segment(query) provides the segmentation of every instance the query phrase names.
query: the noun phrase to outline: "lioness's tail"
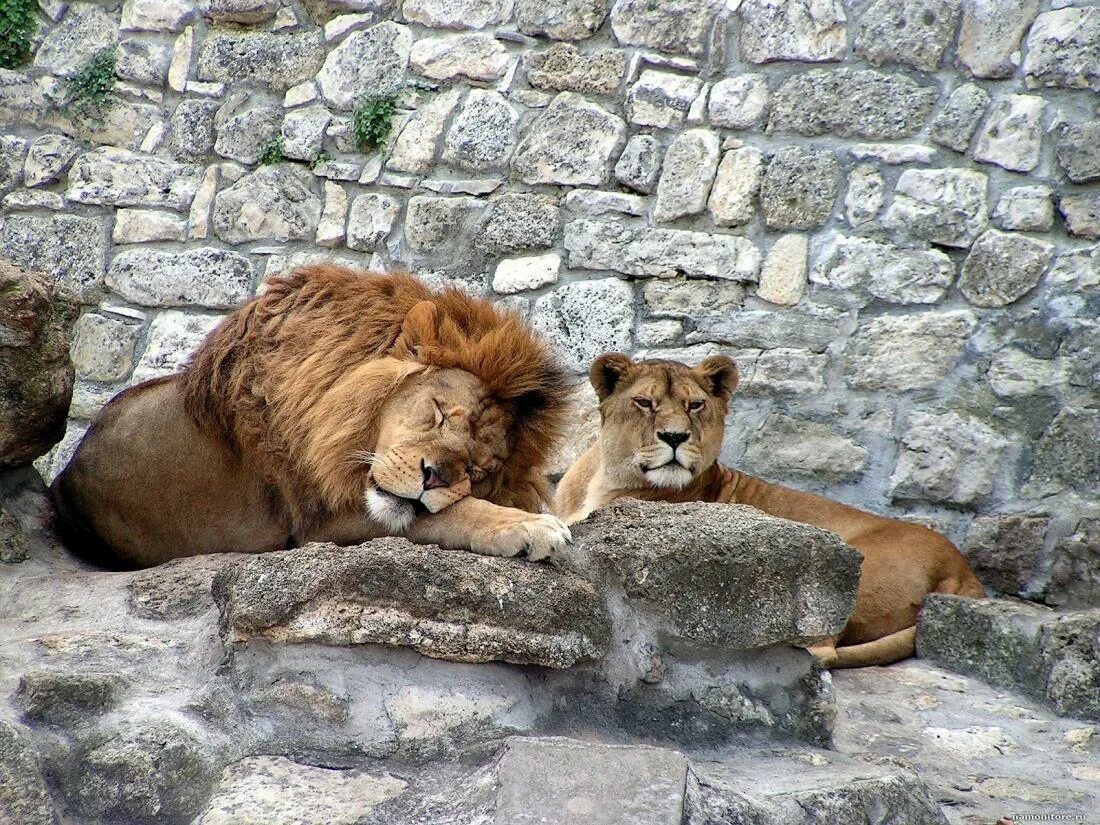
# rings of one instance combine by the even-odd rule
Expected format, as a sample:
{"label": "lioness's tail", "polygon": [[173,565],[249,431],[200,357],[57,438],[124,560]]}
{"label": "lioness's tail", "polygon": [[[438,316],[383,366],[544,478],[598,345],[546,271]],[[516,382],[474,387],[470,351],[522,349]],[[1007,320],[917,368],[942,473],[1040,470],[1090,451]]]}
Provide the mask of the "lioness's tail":
{"label": "lioness's tail", "polygon": [[916,626],[914,625],[870,642],[855,645],[835,647],[836,658],[833,668],[851,668],[890,664],[915,655]]}

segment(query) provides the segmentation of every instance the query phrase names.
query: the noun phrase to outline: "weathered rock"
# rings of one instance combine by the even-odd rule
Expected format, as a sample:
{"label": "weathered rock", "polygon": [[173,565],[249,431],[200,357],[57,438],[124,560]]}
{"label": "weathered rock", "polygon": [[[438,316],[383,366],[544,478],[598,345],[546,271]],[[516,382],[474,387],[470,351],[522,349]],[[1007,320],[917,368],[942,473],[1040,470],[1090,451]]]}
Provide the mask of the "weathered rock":
{"label": "weathered rock", "polygon": [[703,85],[698,78],[646,68],[629,90],[626,101],[627,116],[630,122],[638,125],[674,129],[682,126]]}
{"label": "weathered rock", "polygon": [[647,315],[666,317],[695,319],[706,316],[725,316],[738,310],[744,300],[744,288],[739,284],[727,281],[667,279],[656,279],[645,283],[643,291],[644,301],[643,306]]}
{"label": "weathered rock", "polygon": [[831,214],[837,193],[837,183],[840,169],[837,160],[830,151],[793,147],[784,147],[778,151],[769,162],[761,183],[760,196],[762,209],[767,227],[785,229],[809,229],[824,224]]}
{"label": "weathered rock", "polygon": [[1100,179],[1100,121],[1092,121],[1085,123],[1066,125],[1058,131],[1055,146],[1056,156],[1059,164],[1069,179],[1075,183],[1086,183]]}
{"label": "weathered rock", "polygon": [[415,545],[401,539],[381,539],[354,547],[314,544],[290,551],[262,554],[216,575],[213,592],[221,610],[223,634],[236,645],[263,638],[279,643],[314,641],[329,644],[380,644],[409,646],[428,656],[463,662],[505,661],[561,668],[602,656],[609,641],[608,620],[596,589],[579,577],[519,560],[509,560]]}
{"label": "weathered rock", "polygon": [[416,73],[433,80],[452,80],[460,78],[487,83],[498,80],[503,77],[508,68],[510,61],[507,51],[493,36],[481,33],[472,33],[422,39],[413,44],[409,54],[409,67]]}
{"label": "weathered rock", "polygon": [[215,309],[234,308],[249,298],[253,290],[253,272],[248,258],[238,253],[201,246],[179,253],[154,249],[131,249],[116,254],[107,273],[107,285],[127,300],[145,306],[171,307],[192,305]]}
{"label": "weathered rock", "polygon": [[960,4],[949,0],[875,0],[864,10],[855,33],[855,50],[873,65],[878,66],[887,63],[899,63],[932,72],[939,67],[944,52],[953,40],[959,16]]}
{"label": "weathered rock", "polygon": [[1044,595],[1046,601],[1061,607],[1100,607],[1100,519],[1081,519],[1075,526],[1074,532],[1057,545],[1049,583]]}
{"label": "weathered rock", "polygon": [[1008,442],[1001,434],[977,419],[953,413],[940,414],[912,413],[909,419],[909,426],[902,436],[902,447],[896,467],[890,479],[890,494],[895,499],[922,498],[930,500],[966,504],[990,493],[997,475],[1000,461]]}
{"label": "weathered rock", "polygon": [[970,83],[959,86],[951,93],[943,107],[934,118],[931,127],[931,140],[961,153],[967,151],[974,133],[990,99],[988,92],[974,84]]}
{"label": "weathered rock", "polygon": [[274,90],[283,91],[312,78],[321,68],[324,52],[320,32],[306,32],[299,34],[278,34],[260,31],[213,32],[203,40],[198,59],[198,78],[203,81],[238,83],[249,80],[268,85]]}
{"label": "weathered rock", "polygon": [[1036,286],[1053,259],[1054,245],[1045,241],[991,229],[983,233],[974,243],[961,268],[959,287],[966,298],[975,306],[990,307],[1004,306],[1019,299]]}
{"label": "weathered rock", "polygon": [[590,54],[581,54],[574,45],[564,43],[556,43],[547,50],[528,54],[524,59],[528,82],[535,88],[553,91],[571,91],[583,94],[614,94],[622,81],[627,64],[625,51],[615,49],[606,49]]}
{"label": "weathered rock", "polygon": [[460,29],[465,28],[479,29],[497,23],[503,22],[505,15],[505,4],[500,0],[407,0],[403,6],[404,16],[410,21],[434,28]]}
{"label": "weathered rock", "polygon": [[688,343],[714,342],[736,347],[763,349],[785,348],[806,349],[816,353],[824,352],[828,345],[838,339],[845,314],[835,310],[819,308],[805,310],[787,309],[779,311],[765,310],[745,310],[723,317],[702,318],[696,323],[694,331],[687,335]]}
{"label": "weathered rock", "polygon": [[870,164],[860,164],[850,173],[844,203],[846,220],[851,227],[856,228],[871,225],[876,221],[884,202],[885,180],[876,167]]}
{"label": "weathered rock", "polygon": [[978,516],[970,525],[965,542],[960,548],[982,583],[1005,594],[1018,595],[1027,591],[1029,582],[1036,572],[1044,546],[1044,537],[1050,521],[1049,517],[1003,516]]}
{"label": "weathered rock", "polygon": [[322,106],[309,106],[286,113],[279,127],[277,120],[264,137],[270,137],[273,131],[282,135],[284,157],[312,162],[322,150],[326,131],[332,119],[331,113]]}
{"label": "weathered rock", "polygon": [[432,170],[438,144],[448,119],[460,100],[460,91],[456,89],[441,94],[433,98],[415,112],[406,122],[394,140],[386,169],[424,175]]}
{"label": "weathered rock", "polygon": [[990,387],[996,395],[1002,398],[1019,398],[1027,396],[1048,393],[1066,380],[1065,369],[1058,362],[1045,359],[1035,358],[1014,347],[997,351],[992,357],[987,375]]}
{"label": "weathered rock", "polygon": [[182,100],[177,106],[170,120],[171,145],[175,156],[179,159],[187,161],[196,161],[201,159],[212,151],[215,141],[214,123],[216,114],[221,106],[220,101],[198,100]]}
{"label": "weathered rock", "polygon": [[1015,187],[1005,191],[997,202],[992,218],[995,225],[1004,230],[1027,231],[1049,231],[1053,225],[1052,191],[1046,185]]}
{"label": "weathered rock", "polygon": [[444,144],[443,161],[473,171],[483,171],[500,168],[507,164],[515,142],[515,133],[519,117],[515,110],[500,92],[478,89],[471,89],[448,130]]}
{"label": "weathered rock", "polygon": [[720,152],[718,136],[713,132],[705,129],[692,129],[679,134],[666,151],[661,176],[658,182],[653,217],[656,222],[667,222],[683,217],[700,213],[705,209],[718,164]]}
{"label": "weathered rock", "polygon": [[1019,64],[1021,41],[1035,17],[1038,9],[1038,0],[986,0],[982,2],[966,3],[962,9],[962,20],[957,47],[957,61],[975,76],[986,78],[1006,78],[1012,75]]}
{"label": "weathered rock", "polygon": [[[273,136],[279,134],[283,115],[281,108],[260,106],[233,113],[223,118],[221,111],[215,120],[216,134],[214,150],[218,155],[249,165],[255,164],[259,158],[262,144]],[[287,118],[293,122],[293,118],[300,117],[297,113],[290,113]],[[297,157],[297,154],[287,154],[288,157]]]}
{"label": "weathered rock", "polygon": [[511,294],[544,286],[557,282],[561,261],[560,255],[552,252],[542,255],[503,259],[498,264],[493,276],[492,287],[495,292],[502,294]]}
{"label": "weathered rock", "polygon": [[797,419],[782,415],[774,415],[769,418],[760,432],[754,436],[745,453],[744,463],[746,471],[768,478],[801,477],[825,478],[831,481],[851,480],[859,477],[867,463],[868,451],[851,440],[838,434],[828,425],[805,419]]}
{"label": "weathered rock", "polygon": [[564,207],[575,215],[599,217],[609,215],[620,215],[643,216],[647,213],[647,200],[639,196],[613,192],[583,189],[576,189],[569,192],[563,200]]}
{"label": "weathered rock", "polygon": [[71,76],[80,70],[99,52],[115,45],[118,38],[118,25],[115,19],[98,5],[90,3],[73,3],[61,21],[47,32],[35,51],[34,66],[58,75]]}
{"label": "weathered rock", "polygon": [[210,331],[222,320],[222,316],[197,315],[175,310],[167,310],[157,315],[150,324],[147,344],[131,377],[132,384],[178,372]]}
{"label": "weathered rock", "polygon": [[586,373],[592,361],[603,352],[618,351],[629,348],[634,319],[633,290],[628,283],[614,278],[580,281],[563,285],[536,301],[531,321],[533,327],[555,344],[566,367],[577,373]]}
{"label": "weathered rock", "polygon": [[586,185],[599,186],[605,184],[611,171],[611,161],[625,141],[625,125],[621,119],[574,93],[564,92],[555,97],[547,109],[539,115],[525,133],[512,159],[511,168],[526,184]]}
{"label": "weathered rock", "polygon": [[893,203],[886,213],[885,221],[888,226],[911,237],[950,247],[968,247],[987,226],[987,176],[981,173],[965,169],[909,170],[903,172],[898,180]]}
{"label": "weathered rock", "polygon": [[711,125],[735,129],[749,129],[757,127],[763,120],[768,108],[769,95],[766,79],[763,75],[746,74],[731,78],[725,78],[712,85],[708,102],[708,115]]}
{"label": "weathered rock", "polygon": [[171,621],[199,615],[215,607],[212,591],[213,578],[218,572],[238,563],[239,557],[229,554],[210,554],[171,561],[138,573],[128,582],[128,611],[139,618],[159,621]]}
{"label": "weathered rock", "polygon": [[1036,18],[1028,34],[1023,70],[1028,86],[1054,86],[1067,88],[1100,90],[1100,16],[1094,8],[1070,7],[1043,12]]}
{"label": "weathered rock", "polygon": [[20,184],[24,175],[24,160],[28,147],[28,141],[20,137],[4,135],[0,137],[0,193],[9,191]]}
{"label": "weathered rock", "polygon": [[133,209],[118,209],[115,214],[115,220],[111,239],[117,244],[143,243],[153,241],[183,241],[188,237],[188,218],[173,213],[157,210]]}
{"label": "weathered rock", "polygon": [[43,135],[30,143],[24,166],[24,185],[28,187],[45,186],[59,181],[80,150],[79,144],[69,138],[59,135]]}
{"label": "weathered rock", "polygon": [[117,704],[127,680],[119,674],[103,673],[67,673],[48,670],[28,671],[22,678],[15,698],[27,721],[51,726],[70,727],[91,717],[101,714]]}
{"label": "weathered rock", "polygon": [[356,196],[352,203],[347,226],[347,244],[349,248],[362,251],[372,251],[387,238],[400,211],[400,204],[390,196],[373,193]]}
{"label": "weathered rock", "polygon": [[864,389],[879,389],[906,390],[934,386],[943,379],[964,351],[968,338],[975,328],[977,320],[968,311],[945,311],[895,316],[882,316],[870,320],[850,338],[845,360],[845,376],[850,385]]}
{"label": "weathered rock", "polygon": [[788,131],[810,136],[832,133],[844,137],[860,137],[870,139],[896,139],[914,134],[923,127],[938,95],[935,88],[920,85],[902,75],[891,75],[870,70],[839,69],[830,71],[814,69],[796,74],[783,82],[772,98],[768,128],[768,133]]}
{"label": "weathered rock", "polygon": [[988,110],[985,123],[978,137],[974,151],[974,159],[996,164],[1012,171],[1030,171],[1038,165],[1041,147],[1042,133],[1041,116],[1044,105],[1042,98],[1028,95],[1013,95],[993,101]]}
{"label": "weathered rock", "polygon": [[640,0],[616,0],[610,12],[612,31],[620,44],[643,46],[671,53],[698,57],[703,54],[713,21],[721,6],[720,0],[677,0],[656,4]]}
{"label": "weathered rock", "polygon": [[120,317],[92,312],[87,312],[76,322],[72,347],[72,358],[78,377],[84,380],[113,382],[122,380],[128,376],[133,366],[135,348],[141,331],[140,324],[128,323]]}
{"label": "weathered rock", "polygon": [[475,246],[491,255],[506,254],[524,250],[546,248],[554,245],[560,231],[561,221],[556,200],[550,196],[520,193],[508,193],[491,199],[489,215],[475,239]]}
{"label": "weathered rock", "polygon": [[993,685],[1014,687],[1046,703],[1058,714],[1100,721],[1100,667],[1097,663],[1097,640],[1100,629],[1100,610],[1073,611],[1057,614],[1023,602],[990,599],[976,600],[933,594],[926,599],[918,624],[918,654],[943,667],[977,676]]}
{"label": "weathered rock", "polygon": [[618,223],[577,219],[566,224],[564,245],[569,253],[569,267],[614,271],[638,277],[669,277],[676,274],[747,281],[755,281],[759,270],[761,254],[751,241],[743,237],[690,231],[626,226]]}
{"label": "weathered rock", "polygon": [[1093,447],[1100,437],[1100,413],[1093,410],[1067,407],[1062,410],[1041,435],[1034,449],[1033,461],[1028,481],[1030,486],[1037,491],[1052,492],[1071,487],[1083,492],[1100,489],[1100,454]]}
{"label": "weathered rock", "polygon": [[46,786],[40,761],[32,743],[29,730],[6,722],[0,722],[0,813],[6,822],[21,825],[57,825],[60,819]]}
{"label": "weathered rock", "polygon": [[1100,195],[1089,193],[1063,195],[1058,202],[1058,208],[1064,219],[1067,232],[1071,235],[1091,239],[1100,238]]}
{"label": "weathered rock", "polygon": [[660,144],[652,135],[634,135],[627,143],[615,167],[615,176],[618,181],[630,189],[647,194],[652,192],[657,181],[662,157]]}
{"label": "weathered rock", "polygon": [[116,60],[116,74],[123,79],[159,86],[164,86],[172,54],[171,47],[167,44],[145,41],[134,37],[121,41]]}
{"label": "weathered rock", "polygon": [[180,164],[158,158],[142,156],[126,150],[109,147],[101,148],[79,155],[69,173],[69,183],[66,198],[81,203],[120,206],[156,206],[177,209],[187,208],[194,196],[201,178],[201,170],[195,166]]}
{"label": "weathered rock", "polygon": [[520,31],[528,35],[549,37],[558,40],[577,40],[589,37],[598,30],[608,14],[608,0],[565,0],[555,3],[547,3],[540,0],[517,0],[515,7],[516,20]]}
{"label": "weathered rock", "polygon": [[226,243],[235,244],[264,239],[281,241],[311,239],[315,234],[321,211],[321,201],[315,191],[315,178],[299,166],[284,163],[263,167],[243,177],[231,186],[219,192],[214,200],[213,227],[218,237]]}
{"label": "weathered rock", "polygon": [[773,0],[748,0],[740,6],[743,23],[740,42],[742,56],[752,63],[762,63],[777,60],[793,60],[813,62],[842,60],[847,44],[846,18],[842,2],[838,0],[822,3],[780,3]]}
{"label": "weathered rock", "polygon": [[46,274],[22,270],[4,261],[0,263],[0,362],[0,469],[21,466],[45,452],[64,435],[66,416],[72,393],[74,372],[69,356],[69,339],[77,308],[71,298],[53,289]]}
{"label": "weathered rock", "polygon": [[801,234],[789,234],[778,237],[770,248],[761,268],[757,297],[774,304],[785,305],[793,305],[798,303],[806,289],[808,261],[808,237]]}
{"label": "weathered rock", "polygon": [[369,29],[352,33],[328,54],[317,76],[320,90],[328,105],[340,110],[352,110],[362,99],[395,94],[404,86],[407,65],[414,38],[408,27],[385,20]]}
{"label": "weathered rock", "polygon": [[719,226],[738,226],[749,222],[755,214],[755,203],[764,174],[765,158],[763,152],[753,146],[726,151],[718,167],[707,205],[715,224]]}
{"label": "weathered rock", "polygon": [[[573,527],[578,564],[615,587],[621,587],[629,598],[645,605],[666,631],[686,641],[735,649],[751,649],[777,644],[806,644],[838,632],[846,623],[854,601],[860,556],[833,535],[809,526],[781,520],[744,506],[696,503],[655,505],[622,498]],[[753,603],[723,598],[722,594],[752,586],[758,597]]]}
{"label": "weathered rock", "polygon": [[473,217],[483,209],[484,203],[474,198],[463,197],[457,198],[415,196],[409,199],[406,211],[404,235],[406,242],[412,250],[423,251],[435,250],[447,243],[462,238]]}
{"label": "weathered rock", "polygon": [[61,214],[52,216],[14,215],[7,217],[0,228],[0,248],[4,257],[17,266],[45,272],[56,282],[83,302],[89,301],[101,291],[106,267],[107,233],[103,220],[99,218]]}

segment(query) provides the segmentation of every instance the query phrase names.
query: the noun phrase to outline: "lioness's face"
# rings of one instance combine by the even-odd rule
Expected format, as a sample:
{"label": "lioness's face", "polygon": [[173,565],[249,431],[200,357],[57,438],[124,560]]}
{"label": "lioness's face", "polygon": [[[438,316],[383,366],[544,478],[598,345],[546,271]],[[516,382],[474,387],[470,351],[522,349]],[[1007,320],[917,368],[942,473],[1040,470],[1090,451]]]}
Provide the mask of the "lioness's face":
{"label": "lioness's face", "polygon": [[732,359],[721,356],[706,359],[696,368],[665,360],[635,362],[622,353],[602,355],[592,366],[590,378],[599,398],[602,423],[600,439],[605,471],[611,473],[616,484],[628,487],[684,488],[716,461],[721,446],[728,400],[737,382],[737,369]]}
{"label": "lioness's face", "polygon": [[371,516],[396,532],[408,526],[418,512],[437,512],[471,493],[473,486],[501,468],[509,453],[510,416],[489,394],[480,380],[461,369],[428,370],[406,380],[381,410],[381,426],[371,463],[365,500]]}

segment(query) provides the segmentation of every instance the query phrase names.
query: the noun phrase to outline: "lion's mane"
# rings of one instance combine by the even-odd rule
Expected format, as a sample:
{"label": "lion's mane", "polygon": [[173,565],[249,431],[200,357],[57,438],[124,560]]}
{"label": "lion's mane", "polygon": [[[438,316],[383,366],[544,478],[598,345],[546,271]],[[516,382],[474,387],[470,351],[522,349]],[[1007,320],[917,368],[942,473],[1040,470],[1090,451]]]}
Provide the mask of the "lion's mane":
{"label": "lion's mane", "polygon": [[[198,429],[218,439],[241,460],[251,462],[273,487],[273,506],[290,511],[295,530],[305,530],[338,512],[360,506],[365,466],[348,458],[355,449],[370,450],[376,440],[382,406],[406,377],[427,367],[458,367],[479,377],[496,400],[513,412],[512,451],[504,466],[474,492],[498,504],[536,510],[548,495],[542,470],[561,433],[566,409],[567,377],[548,348],[515,314],[453,288],[434,290],[411,275],[381,275],[322,265],[301,268],[268,280],[262,294],[227,317],[200,346],[182,377],[185,410]],[[401,334],[408,311],[424,300],[435,304],[437,324],[418,341]]]}

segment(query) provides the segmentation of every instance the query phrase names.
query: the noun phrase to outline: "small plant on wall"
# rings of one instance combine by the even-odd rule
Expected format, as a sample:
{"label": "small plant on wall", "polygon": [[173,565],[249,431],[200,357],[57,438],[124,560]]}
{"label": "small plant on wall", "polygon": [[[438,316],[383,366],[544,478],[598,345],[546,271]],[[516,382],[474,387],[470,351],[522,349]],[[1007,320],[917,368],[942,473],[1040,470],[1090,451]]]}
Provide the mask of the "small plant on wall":
{"label": "small plant on wall", "polygon": [[38,26],[37,15],[37,0],[0,0],[0,69],[15,69],[28,59],[33,38]]}
{"label": "small plant on wall", "polygon": [[260,145],[258,158],[260,165],[266,165],[278,163],[284,159],[284,139],[281,134],[275,133],[266,138]]}
{"label": "small plant on wall", "polygon": [[86,118],[100,123],[113,101],[112,92],[115,82],[115,74],[117,55],[117,46],[112,46],[98,52],[89,62],[67,81],[68,96],[65,102],[65,108],[73,117]]}
{"label": "small plant on wall", "polygon": [[364,151],[370,151],[384,144],[392,129],[395,110],[395,97],[391,96],[369,98],[358,105],[353,114],[353,134],[357,146]]}

